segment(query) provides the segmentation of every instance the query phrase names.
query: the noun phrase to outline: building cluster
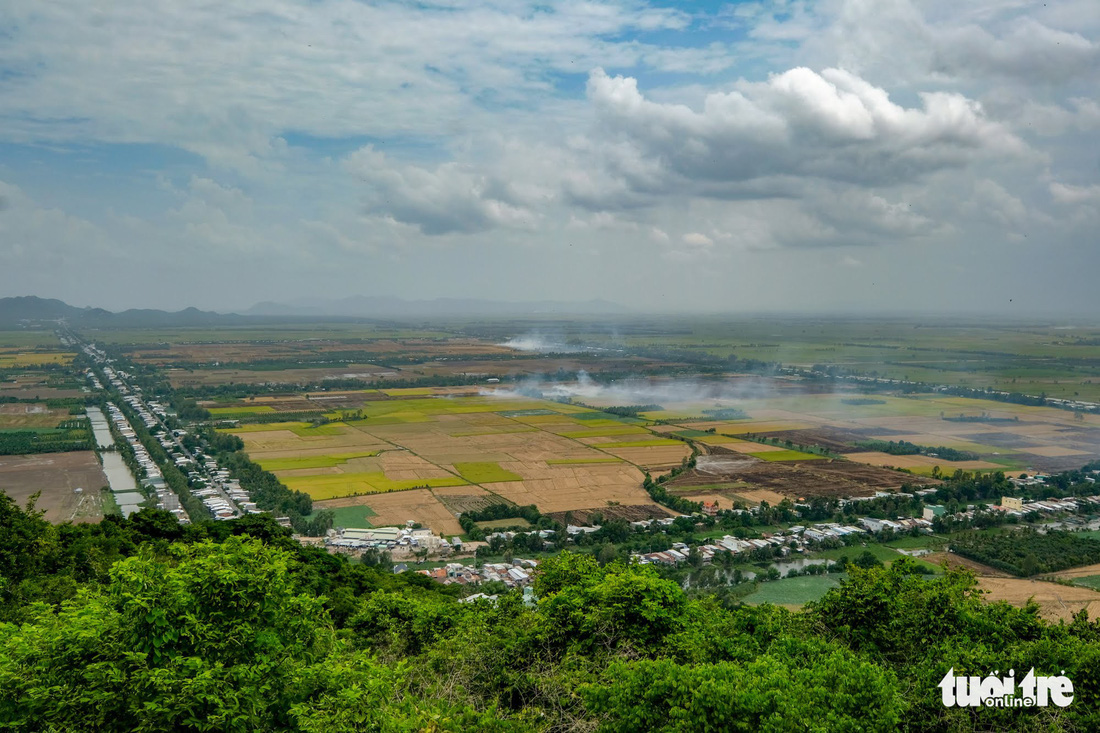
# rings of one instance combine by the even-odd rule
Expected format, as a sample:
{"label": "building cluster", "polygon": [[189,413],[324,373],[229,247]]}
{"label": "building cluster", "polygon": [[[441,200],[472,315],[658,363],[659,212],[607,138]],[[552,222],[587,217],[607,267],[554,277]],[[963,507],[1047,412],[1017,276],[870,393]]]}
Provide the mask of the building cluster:
{"label": "building cluster", "polygon": [[[1048,513],[1067,512],[1075,512],[1085,504],[1100,505],[1100,495],[1084,497],[1049,498],[1041,500],[1026,502],[1019,498],[1009,497],[1002,497],[1000,505],[989,506],[991,509],[1001,511],[1010,516],[1022,517],[1032,512]],[[973,512],[968,506],[968,511],[956,516],[973,516]]]}
{"label": "building cluster", "polygon": [[[452,584],[475,585],[489,581],[500,581],[508,588],[525,587],[531,583],[532,575],[538,564],[536,560],[516,558],[510,563],[487,563],[478,567],[454,562],[438,568],[415,571],[446,585]],[[394,572],[399,573],[411,569],[406,565],[401,563],[394,566]]]}
{"label": "building cluster", "polygon": [[[174,514],[181,523],[188,523],[190,519],[187,513],[182,507],[178,496],[167,485],[159,468],[135,433],[127,418],[120,408],[112,402],[107,404],[109,418],[114,424],[120,435],[125,439],[132,450],[138,465],[144,470],[144,477],[140,480],[146,489],[155,493],[158,507]],[[122,505],[124,517],[135,511],[136,507]]]}
{"label": "building cluster", "polygon": [[[228,470],[220,469],[211,457],[191,454],[181,443],[181,437],[187,434],[184,430],[169,431],[165,424],[169,409],[160,401],[143,399],[141,387],[128,385],[131,375],[110,365],[105,353],[88,344],[83,350],[102,366],[104,376],[165,450],[169,458],[181,471],[186,473],[194,495],[200,500],[214,518],[220,520],[234,519],[248,513],[261,513],[247,491],[241,487],[239,481],[231,479]],[[158,507],[167,509],[182,518],[187,516],[180,504],[178,496],[169,489],[161,471],[130,429],[124,436],[131,444],[145,472],[143,483],[158,495]],[[117,407],[111,405],[113,420],[116,413],[125,421],[125,417]],[[99,380],[91,373],[94,386],[99,386]]]}
{"label": "building cluster", "polygon": [[[771,547],[777,554],[785,555],[792,551],[803,551],[812,545],[833,538],[840,539],[847,535],[867,534],[869,530],[858,527],[831,523],[823,523],[807,527],[796,525],[785,530],[762,534],[760,539],[744,539],[727,535],[710,543],[698,546],[698,552],[704,563],[710,563],[718,554],[727,553],[736,556]],[[641,564],[677,565],[689,559],[690,548],[685,543],[674,543],[671,549],[648,553],[637,553],[632,556]]]}
{"label": "building cluster", "polygon": [[[869,532],[876,534],[887,531],[892,531],[896,533],[906,533],[913,529],[927,531],[931,531],[932,525],[931,519],[925,518],[900,518],[892,520],[865,517],[858,520]],[[932,507],[927,507],[933,510],[933,516],[936,516]]]}
{"label": "building cluster", "polygon": [[323,543],[332,550],[350,552],[372,550],[414,553],[422,550],[432,554],[446,555],[463,550],[463,544],[460,538],[456,536],[449,541],[445,537],[435,535],[431,529],[423,528],[414,528],[414,522],[409,520],[404,527],[383,527],[362,529],[350,528],[339,530],[329,530]]}

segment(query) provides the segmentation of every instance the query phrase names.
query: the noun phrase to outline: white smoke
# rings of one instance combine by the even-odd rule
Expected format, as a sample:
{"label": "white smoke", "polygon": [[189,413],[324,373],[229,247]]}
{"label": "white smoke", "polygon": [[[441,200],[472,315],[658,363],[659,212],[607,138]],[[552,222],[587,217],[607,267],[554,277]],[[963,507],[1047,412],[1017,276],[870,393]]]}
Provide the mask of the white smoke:
{"label": "white smoke", "polygon": [[738,377],[711,380],[675,378],[661,379],[632,378],[607,382],[598,382],[582,369],[573,382],[545,381],[533,377],[514,388],[490,389],[482,390],[482,395],[503,397],[542,396],[548,399],[567,399],[605,406],[617,406],[656,404],[663,405],[690,403],[708,403],[718,408],[736,407],[745,400],[766,398],[775,394],[774,382],[766,378]]}

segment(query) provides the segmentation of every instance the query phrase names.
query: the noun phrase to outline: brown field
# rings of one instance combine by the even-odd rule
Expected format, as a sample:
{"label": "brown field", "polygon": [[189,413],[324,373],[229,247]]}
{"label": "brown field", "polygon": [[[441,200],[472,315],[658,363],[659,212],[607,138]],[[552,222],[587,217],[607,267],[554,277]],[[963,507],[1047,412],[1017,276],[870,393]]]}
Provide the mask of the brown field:
{"label": "brown field", "polygon": [[790,450],[782,446],[769,445],[748,441],[744,441],[736,443],[725,443],[720,446],[739,453],[748,454],[755,454],[769,452],[776,452],[786,450]]}
{"label": "brown field", "polygon": [[0,404],[0,428],[31,428],[35,427],[50,428],[55,427],[61,422],[70,418],[69,414],[67,409],[49,409],[43,404],[11,403]]}
{"label": "brown field", "polygon": [[850,453],[845,456],[849,460],[874,466],[890,466],[898,468],[916,468],[940,466],[945,472],[950,472],[956,469],[971,470],[1001,468],[998,464],[980,460],[962,461],[947,461],[943,459],[920,455],[895,455],[879,452],[870,451],[866,452]]}
{"label": "brown field", "polygon": [[503,503],[500,497],[477,486],[459,486],[455,487],[439,487],[433,490],[433,494],[444,506],[456,516],[464,512],[482,510],[493,504]]}
{"label": "brown field", "polygon": [[[628,464],[591,464],[571,466],[556,466],[545,469],[545,477],[518,481],[484,484],[485,488],[512,502],[522,505],[534,504],[543,512],[565,511],[581,508],[601,507],[613,502],[628,505],[646,503],[650,497],[641,487],[644,476],[639,469]],[[507,470],[515,470],[511,464],[503,464]]]}
{"label": "brown field", "polygon": [[505,347],[472,339],[457,338],[447,339],[386,339],[367,339],[351,343],[337,340],[315,339],[284,341],[273,343],[258,342],[220,343],[184,343],[155,347],[138,347],[131,350],[130,356],[136,362],[160,365],[185,364],[241,363],[270,360],[300,361],[335,352],[355,352],[383,356],[416,356],[431,360],[443,357],[473,357],[502,354],[515,355],[514,351]]}
{"label": "brown field", "polygon": [[1003,578],[1010,579],[1015,576],[962,556],[946,552],[938,552],[927,555],[922,559],[937,565],[944,564],[954,568],[961,567],[972,571],[981,576],[993,578]]}
{"label": "brown field", "polygon": [[1040,615],[1049,621],[1070,621],[1074,615],[1083,609],[1087,610],[1090,619],[1100,618],[1100,592],[1091,589],[1041,581],[1012,578],[980,577],[978,581],[981,588],[986,592],[985,599],[989,601],[1005,601],[1014,606],[1023,606],[1032,600],[1040,605]]}
{"label": "brown field", "polygon": [[1030,446],[1025,449],[1027,453],[1045,457],[1083,456],[1091,453],[1086,450],[1082,450],[1065,446]]}
{"label": "brown field", "polygon": [[[1049,621],[1070,621],[1074,615],[1082,609],[1087,609],[1090,619],[1100,618],[1100,592],[1082,587],[1065,586],[1057,583],[1017,578],[978,562],[950,553],[939,552],[924,556],[924,560],[936,564],[946,564],[951,567],[961,567],[976,573],[980,588],[985,592],[984,599],[991,602],[1004,601],[1015,606],[1024,607],[1030,599],[1039,604],[1041,616]],[[1052,575],[1067,578],[1098,574],[1100,566],[1094,565],[1060,572]]]}
{"label": "brown field", "polygon": [[407,520],[414,520],[439,533],[449,535],[457,535],[462,533],[457,517],[427,489],[412,490],[365,496],[351,497],[314,502],[315,508],[331,508],[351,506],[367,506],[378,515],[370,517],[371,524],[377,526],[398,525],[403,526]]}
{"label": "brown field", "polygon": [[774,438],[784,441],[789,440],[798,445],[816,445],[833,452],[842,454],[857,451],[853,444],[861,440],[866,440],[867,436],[850,431],[822,428],[814,429],[779,431],[768,432],[765,437]]}
{"label": "brown field", "polygon": [[[747,456],[724,455],[720,456],[701,456],[697,462],[697,468],[682,475],[665,485],[681,494],[692,486],[705,486],[728,482],[739,482],[747,485],[747,490],[765,490],[770,493],[793,498],[804,498],[812,496],[867,496],[878,490],[899,488],[902,483],[921,484],[937,483],[932,480],[853,462],[827,459],[786,462],[767,462]],[[729,489],[729,493],[746,494],[746,488]]]}
{"label": "brown field", "polygon": [[591,514],[598,513],[606,519],[622,519],[628,521],[641,521],[654,518],[662,518],[675,515],[671,511],[659,505],[650,503],[635,505],[617,505],[587,509],[579,509],[566,512],[552,512],[548,514],[554,520],[564,524],[569,523],[577,525],[588,524]]}
{"label": "brown field", "polygon": [[[103,518],[100,489],[109,483],[92,451],[62,453],[51,453],[22,456],[0,456],[0,488],[22,507],[35,492],[42,492],[35,506],[45,512],[45,519],[55,523],[68,521],[95,522]],[[85,489],[83,495],[77,495],[72,490],[78,487]]]}
{"label": "brown field", "polygon": [[0,383],[0,395],[21,400],[40,400],[60,398],[83,397],[85,393],[75,389],[62,389],[41,385]]}
{"label": "brown field", "polygon": [[779,493],[767,490],[740,490],[736,492],[736,496],[744,500],[751,505],[756,505],[763,501],[767,501],[772,507],[782,501],[785,497]]}
{"label": "brown field", "polygon": [[[451,517],[464,509],[478,508],[493,500],[536,505],[543,512],[608,506],[609,502],[636,506],[650,501],[642,487],[643,470],[663,471],[691,452],[686,443],[601,450],[598,445],[652,438],[652,434],[638,427],[623,435],[568,437],[576,433],[621,432],[623,423],[601,419],[576,421],[570,414],[587,411],[580,407],[536,400],[478,396],[466,388],[459,393],[454,389],[386,390],[384,403],[373,402],[369,419],[346,424],[331,423],[315,431],[298,423],[242,426],[238,431],[251,458],[302,490],[313,493],[319,505],[342,494],[388,491],[418,496],[424,482],[465,483],[454,466],[461,463],[490,463],[521,478],[502,482],[485,475],[481,484],[431,488],[434,499],[421,502],[426,511],[445,508]],[[328,458],[374,450],[374,457]],[[265,404],[287,405],[289,396]],[[378,499],[372,496],[363,500],[373,508]],[[432,395],[445,395],[454,399],[431,399]],[[534,410],[550,414],[525,414]]]}
{"label": "brown field", "polygon": [[1061,571],[1052,574],[1053,577],[1066,578],[1071,578],[1086,577],[1094,575],[1100,575],[1100,564],[1094,564],[1092,565],[1084,566]]}

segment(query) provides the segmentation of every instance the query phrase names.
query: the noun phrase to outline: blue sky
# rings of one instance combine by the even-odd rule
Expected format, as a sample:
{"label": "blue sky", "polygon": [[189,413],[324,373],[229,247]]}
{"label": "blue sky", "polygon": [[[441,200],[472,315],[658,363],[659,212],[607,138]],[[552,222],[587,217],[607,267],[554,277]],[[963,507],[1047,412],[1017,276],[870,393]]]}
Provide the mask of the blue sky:
{"label": "blue sky", "polygon": [[340,294],[533,300],[607,298],[643,311],[979,311],[1003,315],[1097,311],[1100,215],[1100,6],[1091,0],[1042,3],[869,0],[665,3],[480,1],[445,3],[247,0],[201,6],[180,0],[121,1],[98,7],[76,0],[0,5],[0,295],[38,294],[96,306],[243,309],[257,301]]}

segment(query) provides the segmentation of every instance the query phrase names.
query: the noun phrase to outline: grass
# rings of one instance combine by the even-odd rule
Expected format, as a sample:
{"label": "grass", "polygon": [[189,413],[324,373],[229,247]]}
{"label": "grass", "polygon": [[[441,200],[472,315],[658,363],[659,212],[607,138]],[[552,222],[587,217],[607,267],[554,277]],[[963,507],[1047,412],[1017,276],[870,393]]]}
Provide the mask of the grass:
{"label": "grass", "polygon": [[260,423],[243,425],[230,428],[217,428],[218,432],[235,434],[287,430],[294,431],[298,429],[311,428],[309,423],[297,421],[290,421],[286,422]]}
{"label": "grass", "polygon": [[333,512],[334,516],[333,526],[347,528],[360,528],[364,529],[373,527],[368,517],[376,516],[376,512],[364,505],[358,505],[356,506],[335,508],[328,510]]}
{"label": "grass", "polygon": [[1100,591],[1100,575],[1095,575],[1091,576],[1087,576],[1073,579],[1073,583]]}
{"label": "grass", "polygon": [[471,483],[486,483],[512,481],[520,481],[523,477],[501,468],[497,462],[463,462],[454,464],[456,471],[467,481]]}
{"label": "grass", "polygon": [[929,549],[939,547],[948,541],[946,537],[931,535],[921,535],[916,537],[904,537],[887,543],[887,547],[905,549]]}
{"label": "grass", "polygon": [[468,482],[458,477],[452,477],[425,479],[397,480],[388,479],[382,472],[363,472],[346,474],[294,477],[286,477],[281,480],[288,488],[309,494],[315,500],[322,500],[350,496],[401,491],[419,488],[429,488],[449,486],[466,485]]}
{"label": "grass", "polygon": [[476,522],[477,526],[486,529],[497,529],[513,527],[518,527],[527,528],[531,526],[526,519],[518,518],[507,518],[495,520],[488,520]]}
{"label": "grass", "polygon": [[222,417],[240,414],[241,415],[249,415],[275,412],[274,406],[266,405],[243,405],[239,406],[217,407],[208,408],[212,415],[216,417]]}
{"label": "grass", "polygon": [[820,455],[813,454],[792,450],[783,450],[781,451],[769,451],[749,454],[755,457],[767,461],[787,461],[810,460],[821,459]]}
{"label": "grass", "polygon": [[744,602],[751,605],[770,603],[776,605],[801,605],[819,599],[831,589],[839,585],[844,574],[832,574],[819,576],[802,576],[758,584],[757,590],[744,598]]}
{"label": "grass", "polygon": [[27,367],[56,364],[63,365],[70,364],[75,354],[55,352],[37,353],[18,352],[20,353],[6,353],[0,354],[0,368]]}
{"label": "grass", "polygon": [[264,470],[273,472],[290,470],[334,467],[342,464],[352,459],[370,457],[377,455],[379,451],[367,451],[350,453],[318,456],[262,459],[258,462]]}
{"label": "grass", "polygon": [[614,427],[608,427],[578,431],[560,433],[561,437],[573,438],[600,437],[608,437],[620,435],[646,435],[651,433],[643,428],[626,425],[617,425]]}
{"label": "grass", "polygon": [[593,457],[591,458],[559,459],[550,459],[546,460],[547,465],[573,465],[590,464],[613,463],[622,463],[622,459],[611,457]]}

